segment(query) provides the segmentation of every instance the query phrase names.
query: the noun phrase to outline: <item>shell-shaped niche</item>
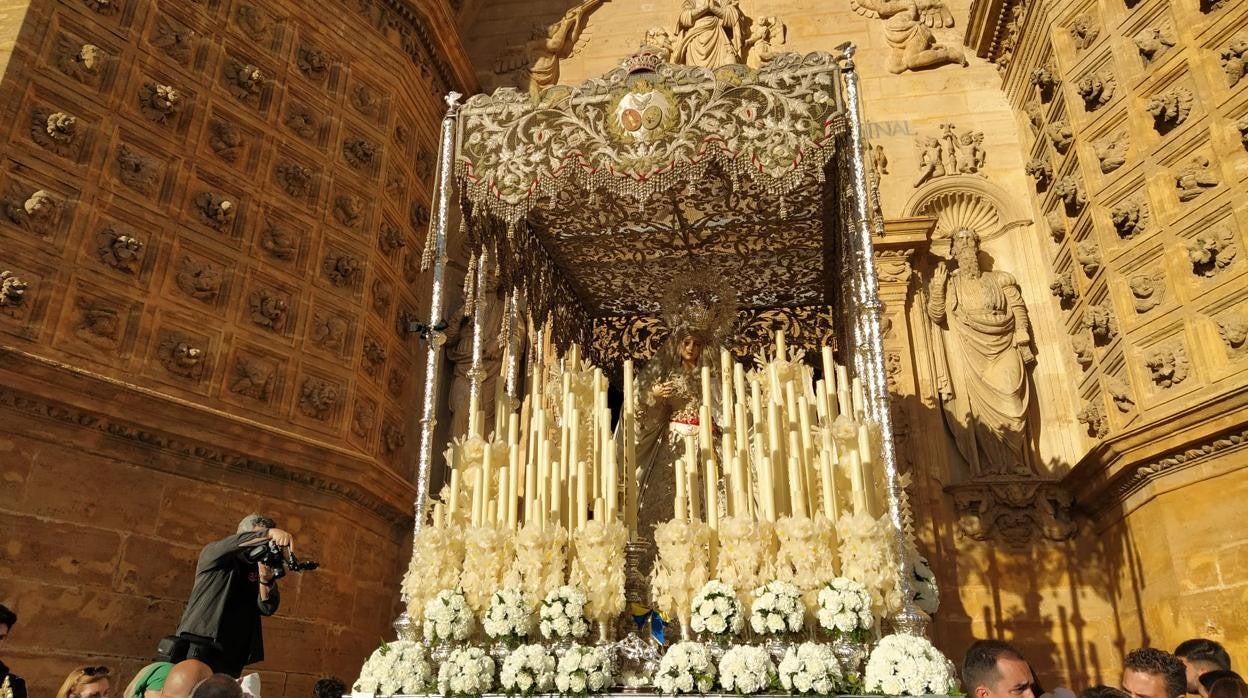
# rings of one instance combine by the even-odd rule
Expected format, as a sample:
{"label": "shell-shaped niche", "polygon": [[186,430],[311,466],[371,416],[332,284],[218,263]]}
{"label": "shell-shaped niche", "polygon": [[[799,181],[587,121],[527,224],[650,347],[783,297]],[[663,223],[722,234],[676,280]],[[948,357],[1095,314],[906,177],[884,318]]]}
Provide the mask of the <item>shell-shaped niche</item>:
{"label": "shell-shaped niche", "polygon": [[933,181],[916,192],[905,207],[905,216],[936,217],[932,243],[933,252],[942,253],[946,251],[953,233],[962,229],[974,230],[983,242],[997,237],[1014,228],[1030,223],[1002,190],[978,177],[954,176]]}

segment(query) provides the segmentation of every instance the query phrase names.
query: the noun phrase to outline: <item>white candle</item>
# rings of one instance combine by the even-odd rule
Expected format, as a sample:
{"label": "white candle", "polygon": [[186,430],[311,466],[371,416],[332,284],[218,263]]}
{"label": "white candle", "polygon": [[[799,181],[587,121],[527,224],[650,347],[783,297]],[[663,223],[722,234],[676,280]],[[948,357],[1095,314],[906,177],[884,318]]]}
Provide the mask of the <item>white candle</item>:
{"label": "white candle", "polygon": [[674,510],[674,518],[683,520],[688,518],[688,507],[686,502],[685,489],[686,485],[685,466],[685,456],[680,456],[676,460]]}
{"label": "white candle", "polygon": [[776,349],[776,360],[782,362],[787,361],[787,356],[785,336],[785,330],[779,330],[775,333]]}

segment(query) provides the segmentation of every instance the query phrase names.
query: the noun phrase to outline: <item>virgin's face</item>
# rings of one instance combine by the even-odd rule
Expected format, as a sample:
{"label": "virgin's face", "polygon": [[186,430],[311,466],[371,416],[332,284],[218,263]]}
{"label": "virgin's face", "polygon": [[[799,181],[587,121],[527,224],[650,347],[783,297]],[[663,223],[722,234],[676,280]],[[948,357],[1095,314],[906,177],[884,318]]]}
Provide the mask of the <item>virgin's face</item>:
{"label": "virgin's face", "polygon": [[703,347],[701,342],[690,334],[681,339],[678,348],[679,355],[682,361],[688,363],[695,363],[699,360]]}

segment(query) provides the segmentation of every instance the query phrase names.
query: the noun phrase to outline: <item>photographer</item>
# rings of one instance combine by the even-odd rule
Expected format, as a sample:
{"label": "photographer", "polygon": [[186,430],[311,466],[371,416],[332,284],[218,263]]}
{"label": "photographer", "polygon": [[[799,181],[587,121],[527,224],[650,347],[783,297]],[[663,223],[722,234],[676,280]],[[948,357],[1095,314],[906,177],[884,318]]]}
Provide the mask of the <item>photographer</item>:
{"label": "photographer", "polygon": [[293,542],[292,534],[277,528],[272,519],[252,513],[241,521],[235,534],[209,544],[200,552],[193,589],[177,631],[180,646],[171,651],[170,660],[175,662],[184,658],[199,659],[216,671],[238,678],[244,666],[264,659],[260,617],[275,614],[280,601],[275,570],[262,562],[250,562],[248,554],[255,560],[256,546],[273,544],[289,555]]}

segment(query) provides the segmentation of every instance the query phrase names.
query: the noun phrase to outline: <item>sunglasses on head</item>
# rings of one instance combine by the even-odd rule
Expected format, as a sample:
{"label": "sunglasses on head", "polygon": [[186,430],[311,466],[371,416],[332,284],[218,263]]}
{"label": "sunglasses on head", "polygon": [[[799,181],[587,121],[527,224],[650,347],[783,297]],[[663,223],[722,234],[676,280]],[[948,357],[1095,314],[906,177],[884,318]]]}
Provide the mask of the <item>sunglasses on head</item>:
{"label": "sunglasses on head", "polygon": [[108,667],[104,666],[94,666],[92,667],[85,667],[82,669],[82,673],[87,676],[105,675],[109,673]]}

